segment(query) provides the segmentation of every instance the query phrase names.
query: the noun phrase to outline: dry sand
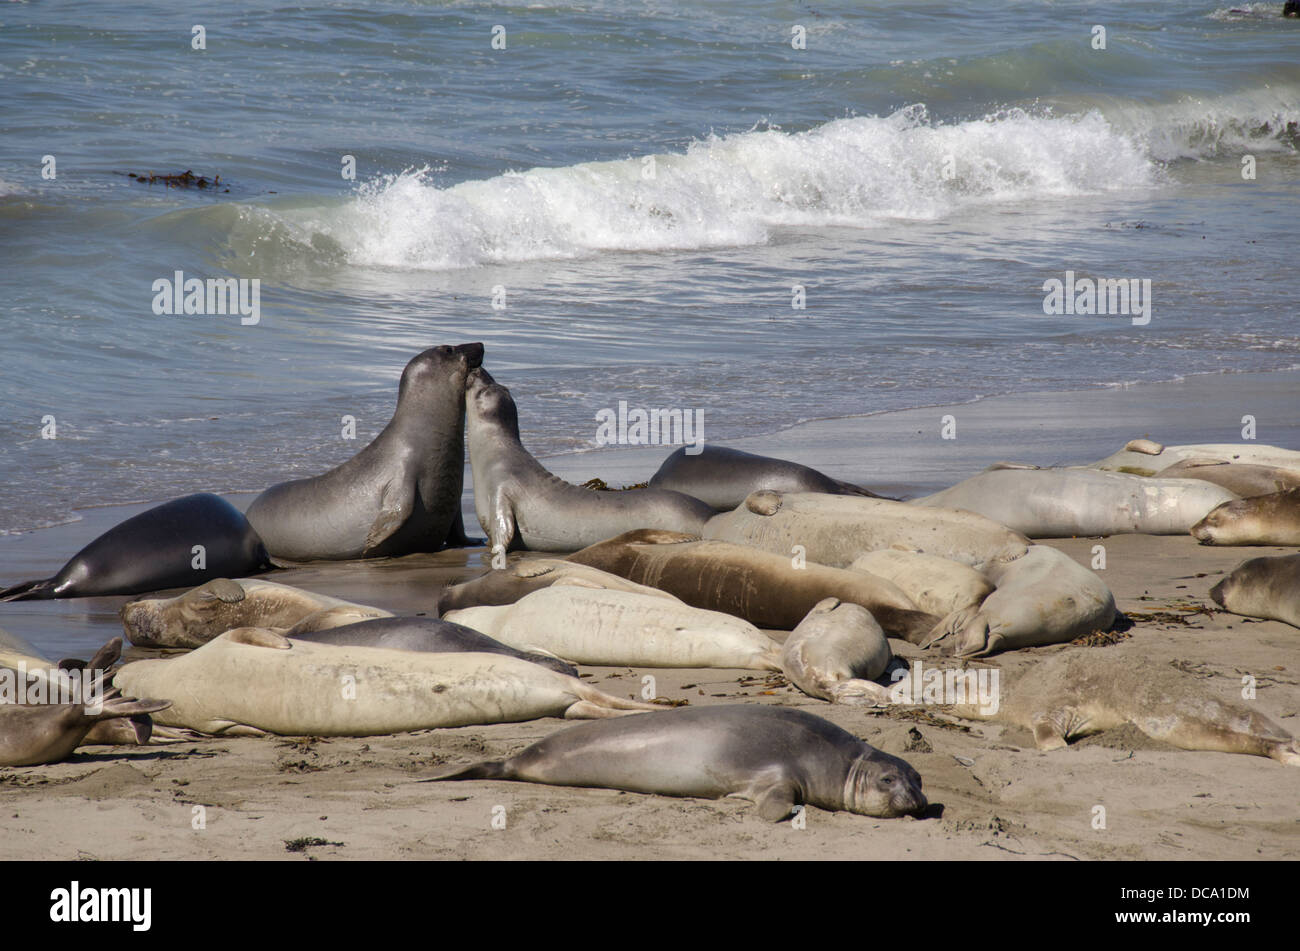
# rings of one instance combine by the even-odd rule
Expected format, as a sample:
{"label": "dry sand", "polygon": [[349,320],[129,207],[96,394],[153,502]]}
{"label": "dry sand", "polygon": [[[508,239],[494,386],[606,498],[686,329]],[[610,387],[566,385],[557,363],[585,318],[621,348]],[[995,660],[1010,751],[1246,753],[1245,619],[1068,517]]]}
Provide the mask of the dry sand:
{"label": "dry sand", "polygon": [[[1090,738],[1065,750],[1040,754],[1026,731],[991,723],[957,726],[923,712],[876,712],[826,705],[756,671],[582,668],[593,684],[618,695],[639,695],[643,674],[654,674],[659,695],[700,705],[743,702],[791,705],[816,713],[915,765],[941,817],[885,820],[809,809],[805,828],[764,822],[744,800],[705,801],[499,782],[419,783],[436,765],[507,756],[569,723],[557,719],[362,739],[215,738],[165,747],[84,749],[62,764],[0,770],[0,859],[318,858],[655,859],[787,858],[1050,859],[1280,859],[1300,857],[1300,771],[1260,757],[1172,750],[1127,727]],[[1199,423],[1202,441],[1229,441],[1228,424],[1269,402],[1238,386],[1238,401],[1215,410],[1224,431],[1205,432],[1210,413],[1177,416],[1178,385],[1138,397],[1123,390],[1054,395],[1030,407],[1011,398],[956,408],[962,454],[921,466],[917,459],[938,459],[937,409],[813,425],[743,446],[820,464],[842,477],[919,492],[953,482],[997,458],[1011,456],[1042,463],[1087,461],[1146,431],[1168,442],[1196,440],[1185,430]],[[1211,585],[1246,557],[1283,553],[1281,549],[1205,549],[1189,537],[1118,536],[1048,542],[1088,565],[1096,543],[1107,546],[1106,580],[1135,625],[1113,646],[1038,648],[990,659],[1008,673],[1058,650],[1105,650],[1173,663],[1202,676],[1204,689],[1236,698],[1244,673],[1257,678],[1259,710],[1300,733],[1300,629],[1216,611],[1206,595]],[[277,580],[406,613],[429,611],[440,587],[482,571],[482,549],[369,563],[314,566],[276,573]],[[0,625],[32,640],[54,656],[88,653],[120,630],[115,613],[125,597],[0,605]],[[142,507],[85,511],[82,523],[0,540],[0,577],[8,582],[52,571],[87,539]],[[567,456],[553,468],[571,478],[600,474],[613,482],[645,452],[621,450],[590,457]],[[899,439],[927,419],[936,424],[878,461],[883,481],[867,479],[871,442]],[[821,460],[852,425],[874,427],[839,469]],[[1290,422],[1284,435],[1263,431],[1260,440],[1300,446]],[[1007,412],[1044,421],[1035,440]],[[1105,806],[1105,829],[1094,828],[1095,806]],[[901,657],[917,656],[913,647],[893,641]],[[1134,407],[1158,406],[1147,419]]]}

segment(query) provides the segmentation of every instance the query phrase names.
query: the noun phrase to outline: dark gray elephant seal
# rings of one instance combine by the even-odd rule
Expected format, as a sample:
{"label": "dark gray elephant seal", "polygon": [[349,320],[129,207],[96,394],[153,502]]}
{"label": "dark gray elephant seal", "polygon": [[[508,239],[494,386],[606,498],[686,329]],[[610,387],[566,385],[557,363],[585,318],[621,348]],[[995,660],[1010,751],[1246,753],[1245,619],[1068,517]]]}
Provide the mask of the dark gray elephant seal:
{"label": "dark gray elephant seal", "polygon": [[571,552],[634,529],[646,528],[698,534],[714,511],[702,501],[679,493],[657,489],[599,492],[572,485],[549,473],[521,444],[516,406],[508,390],[480,368],[470,373],[467,391],[468,438],[477,517],[489,536],[489,547],[495,552],[521,548],[532,550]]}
{"label": "dark gray elephant seal", "polygon": [[1300,488],[1221,503],[1190,528],[1190,533],[1203,545],[1234,546],[1266,545],[1271,546],[1300,546]]}
{"label": "dark gray elephant seal", "polygon": [[1245,561],[1210,589],[1209,595],[1219,606],[1232,613],[1246,616],[1279,620],[1300,629],[1300,554],[1274,557],[1260,557]]}
{"label": "dark gray elephant seal", "polygon": [[356,559],[436,551],[463,536],[460,512],[464,462],[464,389],[467,374],[482,362],[483,344],[473,343],[459,346],[439,346],[420,353],[410,361],[402,372],[397,407],[391,420],[377,438],[348,461],[320,476],[281,483],[267,489],[250,505],[246,514],[273,558],[295,561]]}
{"label": "dark gray elephant seal", "polygon": [[762,489],[787,492],[811,492],[881,498],[877,494],[855,485],[837,480],[802,464],[724,447],[706,445],[696,454],[687,453],[687,447],[679,448],[668,457],[649,481],[649,487],[677,491],[702,500],[717,511],[731,510],[741,504],[752,492]]}
{"label": "dark gray elephant seal", "polygon": [[365,621],[328,629],[299,634],[290,629],[285,635],[291,639],[334,645],[383,648],[424,652],[462,652],[503,654],[525,660],[572,677],[578,676],[577,668],[556,657],[536,652],[518,650],[466,626],[448,621],[423,617],[390,617]]}
{"label": "dark gray elephant seal", "polygon": [[[268,552],[244,515],[228,502],[212,494],[200,493],[167,502],[127,519],[85,546],[52,578],[20,584],[0,591],[0,601],[125,595],[199,584],[213,578],[254,573],[269,567]],[[203,546],[202,568],[197,568],[195,546]]]}
{"label": "dark gray elephant seal", "polygon": [[511,780],[555,785],[610,788],[644,793],[713,799],[734,796],[754,801],[762,818],[776,822],[789,817],[798,803],[882,818],[921,813],[927,806],[920,775],[907,762],[872,747],[824,719],[802,711],[771,706],[735,705],[683,709],[588,724],[554,733],[507,760],[454,768],[425,781],[468,780]]}

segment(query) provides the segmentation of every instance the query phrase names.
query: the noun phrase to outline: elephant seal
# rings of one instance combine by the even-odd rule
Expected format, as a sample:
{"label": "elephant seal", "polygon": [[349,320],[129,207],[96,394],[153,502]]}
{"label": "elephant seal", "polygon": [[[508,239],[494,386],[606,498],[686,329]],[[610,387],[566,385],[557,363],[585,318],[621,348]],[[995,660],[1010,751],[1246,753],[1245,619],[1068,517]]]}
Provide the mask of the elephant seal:
{"label": "elephant seal", "polygon": [[371,736],[433,728],[522,721],[551,716],[578,718],[617,716],[660,708],[602,693],[582,681],[500,653],[428,653],[381,648],[337,646],[290,640],[266,629],[243,628],[225,633],[188,654],[171,659],[135,661],[117,670],[114,681],[123,691],[171,696],[174,705],[159,715],[158,722],[210,734],[261,735]]}
{"label": "elephant seal", "polygon": [[0,703],[0,766],[29,766],[57,762],[65,758],[86,741],[87,736],[96,725],[106,721],[152,714],[164,710],[170,705],[170,701],[149,699],[133,700],[124,698],[114,691],[109,691],[95,707],[99,712],[89,712],[85,703],[26,704]]}
{"label": "elephant seal", "polygon": [[528,558],[509,565],[503,569],[490,569],[480,576],[464,583],[445,588],[439,596],[437,608],[440,617],[453,610],[479,606],[513,604],[534,591],[557,584],[565,584],[631,591],[677,601],[673,595],[590,566],[555,558]]}
{"label": "elephant seal", "polygon": [[1033,545],[1022,559],[989,569],[988,576],[997,588],[979,605],[955,611],[944,619],[924,646],[933,646],[950,635],[954,638],[953,651],[957,656],[976,657],[1019,648],[1059,643],[1099,630],[1106,631],[1115,623],[1116,607],[1111,590],[1095,573],[1079,564],[1069,556],[1049,546]]}
{"label": "elephant seal", "polygon": [[1227,546],[1262,545],[1287,546],[1300,546],[1300,489],[1289,489],[1280,492],[1227,502],[1217,506],[1190,528],[1190,532],[1201,544]]}
{"label": "elephant seal", "polygon": [[734,705],[664,711],[619,721],[585,724],[552,734],[506,760],[448,769],[426,781],[471,780],[508,780],[567,786],[607,788],[662,795],[714,799],[731,796],[752,800],[762,818],[776,822],[791,816],[798,804],[883,818],[922,813],[927,807],[920,776],[907,762],[876,749],[824,719],[802,711],[771,706]]}
{"label": "elephant seal", "polygon": [[630,530],[648,528],[697,533],[714,513],[707,504],[680,493],[651,488],[613,492],[595,492],[563,481],[546,470],[521,444],[516,406],[508,390],[480,368],[470,374],[467,392],[468,438],[476,511],[494,553],[520,548],[538,551],[571,552]]}
{"label": "elephant seal", "polygon": [[346,462],[319,476],[280,483],[263,491],[249,507],[246,514],[274,559],[295,561],[358,559],[437,551],[458,534],[463,536],[460,511],[464,462],[465,379],[483,361],[482,343],[434,347],[412,358],[401,374],[396,411],[387,426],[371,443]]}
{"label": "elephant seal", "polygon": [[1203,460],[1237,464],[1248,464],[1300,471],[1300,452],[1264,444],[1193,444],[1177,446],[1165,446],[1150,440],[1131,440],[1121,451],[1098,461],[1088,464],[1088,468],[1153,477],[1177,463],[1194,458]]}
{"label": "elephant seal", "polygon": [[491,653],[507,655],[536,664],[567,676],[578,677],[577,668],[552,655],[518,650],[479,631],[451,621],[422,617],[384,617],[316,631],[299,633],[291,630],[284,634],[290,639],[337,646],[366,647],[426,652]]}
{"label": "elephant seal", "polygon": [[[126,595],[197,584],[215,577],[253,573],[270,566],[262,541],[239,510],[216,495],[200,493],[167,502],[123,521],[84,547],[52,578],[15,585],[0,592],[0,601]],[[202,567],[194,567],[199,557],[196,547],[202,546]]]}
{"label": "elephant seal", "polygon": [[1287,489],[1300,488],[1300,472],[1276,467],[1233,463],[1193,458],[1181,461],[1159,472],[1158,478],[1184,478],[1197,479],[1218,485],[1243,498],[1275,493]]}
{"label": "elephant seal", "polygon": [[940,617],[920,611],[895,584],[862,572],[829,567],[809,561],[800,565],[791,558],[745,546],[678,533],[640,529],[597,544],[571,555],[570,559],[667,591],[693,607],[724,612],[766,629],[793,630],[816,604],[829,596],[866,607],[889,635],[917,643],[924,641]]}
{"label": "elephant seal", "polygon": [[781,646],[748,622],[733,616],[635,592],[558,585],[533,592],[513,605],[472,607],[448,613],[447,618],[481,631],[521,650],[541,650],[581,664],[604,666],[718,668],[781,670]]}
{"label": "elephant seal", "polygon": [[677,491],[701,500],[717,511],[732,510],[754,491],[766,489],[775,491],[854,495],[875,498],[881,497],[864,488],[834,479],[812,468],[790,461],[758,455],[730,448],[706,445],[696,454],[689,454],[684,447],[672,452],[648,482],[649,487]]}
{"label": "elephant seal", "polygon": [[875,499],[807,493],[780,493],[763,490],[750,495],[740,507],[711,519],[703,532],[703,537],[751,546],[789,557],[798,545],[803,548],[808,560],[844,569],[863,553],[899,546],[953,560],[975,567],[1020,558],[1028,548],[1029,540],[1014,530],[973,512]]}
{"label": "elephant seal", "polygon": [[1285,729],[1244,704],[1222,701],[1206,691],[1202,679],[1127,651],[1086,649],[1064,652],[1028,667],[1003,690],[996,714],[984,712],[978,705],[964,704],[951,708],[960,717],[975,720],[995,719],[1031,729],[1039,750],[1064,748],[1070,740],[1130,724],[1151,738],[1185,749],[1269,756],[1287,765],[1300,766],[1300,745]]}
{"label": "elephant seal", "polygon": [[1232,613],[1245,616],[1279,620],[1300,629],[1300,554],[1275,557],[1260,557],[1245,561],[1210,589],[1209,595],[1219,606]]}
{"label": "elephant seal", "polygon": [[143,599],[129,602],[121,608],[120,615],[127,638],[137,646],[177,648],[196,648],[228,630],[241,627],[292,628],[298,631],[320,630],[373,618],[392,616],[389,612],[278,583],[254,579],[234,580],[219,577],[171,599]]}
{"label": "elephant seal", "polygon": [[862,554],[848,566],[850,570],[866,572],[893,582],[923,611],[942,617],[959,610],[976,607],[994,590],[994,585],[978,572],[962,563],[919,552],[883,549]]}
{"label": "elephant seal", "polygon": [[918,506],[940,506],[974,512],[1033,538],[1091,536],[1131,533],[1160,535],[1183,533],[1218,504],[1237,496],[1218,486],[1198,480],[1153,478],[1084,469],[998,469],[981,473],[948,489],[912,502]]}
{"label": "elephant seal", "polygon": [[860,606],[829,598],[818,603],[796,627],[784,644],[783,667],[786,677],[804,693],[833,703],[863,705],[884,705],[890,702],[889,689],[872,681],[884,673],[893,658],[885,634],[868,611]]}

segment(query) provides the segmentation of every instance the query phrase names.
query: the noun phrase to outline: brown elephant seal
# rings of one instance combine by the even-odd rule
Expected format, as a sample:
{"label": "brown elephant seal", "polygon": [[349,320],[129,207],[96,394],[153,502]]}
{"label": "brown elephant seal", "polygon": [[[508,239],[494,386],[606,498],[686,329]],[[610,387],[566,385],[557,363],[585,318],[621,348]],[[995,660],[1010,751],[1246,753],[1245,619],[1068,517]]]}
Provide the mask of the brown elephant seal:
{"label": "brown elephant seal", "polygon": [[743,618],[760,628],[793,630],[816,604],[829,596],[865,607],[889,635],[920,644],[940,619],[921,611],[892,583],[863,572],[829,567],[809,561],[797,567],[794,559],[742,545],[671,532],[640,529],[591,546],[568,558],[674,594],[686,604]]}
{"label": "brown elephant seal", "polygon": [[1278,546],[1300,546],[1300,489],[1289,489],[1284,491],[1224,503],[1211,510],[1204,518],[1191,527],[1190,532],[1201,544],[1225,546],[1267,545]]}
{"label": "brown elephant seal", "polygon": [[424,652],[497,653],[518,658],[571,677],[578,677],[578,669],[552,654],[517,649],[479,631],[451,621],[422,617],[385,617],[311,632],[286,631],[285,636],[291,639],[338,646],[372,647]]}
{"label": "brown elephant seal", "polygon": [[437,608],[440,617],[450,611],[472,607],[513,604],[534,591],[557,584],[567,584],[630,591],[675,600],[671,594],[590,566],[558,558],[526,558],[501,569],[490,569],[480,576],[463,583],[445,588],[438,597]]}
{"label": "brown elephant seal", "polygon": [[498,553],[519,548],[537,551],[571,552],[633,529],[648,528],[697,533],[714,513],[703,501],[675,492],[650,488],[610,492],[594,491],[567,483],[549,472],[522,446],[516,406],[508,390],[481,368],[470,374],[467,391],[468,439],[477,516],[489,536],[489,549]]}
{"label": "brown elephant seal", "polygon": [[1117,612],[1112,592],[1099,576],[1064,553],[1048,546],[1033,545],[1022,559],[992,568],[986,574],[997,588],[977,606],[956,611],[944,619],[924,646],[946,645],[944,638],[952,635],[952,653],[964,657],[976,657],[1013,649],[1066,642],[1087,633],[1110,630]]}
{"label": "brown elephant seal", "polygon": [[809,561],[844,569],[865,552],[898,547],[939,556],[978,568],[986,564],[1014,560],[1025,553],[1029,541],[1018,532],[973,512],[877,499],[809,493],[780,493],[765,490],[753,493],[735,510],[713,517],[705,528],[702,537],[758,548],[788,557],[800,547]]}
{"label": "brown elephant seal", "polygon": [[1274,557],[1260,557],[1245,561],[1210,589],[1209,595],[1219,606],[1232,613],[1250,617],[1273,619],[1300,628],[1300,554]]}
{"label": "brown elephant seal", "polygon": [[215,577],[254,573],[269,566],[266,548],[243,514],[228,502],[210,493],[199,493],[165,503],[123,521],[84,547],[52,578],[27,582],[0,591],[0,601],[126,595],[196,584]]}
{"label": "brown elephant seal", "polygon": [[892,549],[883,549],[861,555],[848,566],[850,570],[863,571],[893,582],[923,611],[943,617],[956,611],[977,607],[994,589],[994,585],[973,568],[958,562],[925,553]]}
{"label": "brown elephant seal", "polygon": [[906,762],[869,745],[826,720],[803,711],[769,706],[736,705],[685,709],[579,726],[554,733],[506,760],[453,768],[424,781],[473,780],[507,780],[566,786],[609,788],[651,794],[712,799],[733,796],[755,802],[760,817],[774,822],[790,817],[798,804],[883,818],[919,814],[927,808],[920,775]]}
{"label": "brown elephant seal", "polygon": [[90,708],[85,703],[26,704],[0,703],[0,766],[25,766],[52,763],[64,759],[87,740],[87,736],[96,725],[106,721],[157,713],[170,706],[170,701],[149,699],[133,700],[124,698],[117,691],[108,691],[103,696],[102,702]]}
{"label": "brown elephant seal", "polygon": [[1284,469],[1271,466],[1232,463],[1202,459],[1186,459],[1158,472],[1158,478],[1187,478],[1201,480],[1218,485],[1243,498],[1270,494],[1289,489],[1300,488],[1300,471]]}
{"label": "brown elephant seal", "polygon": [[764,489],[787,492],[810,492],[851,495],[880,498],[877,494],[861,487],[834,479],[812,468],[793,462],[719,446],[703,445],[697,453],[690,453],[685,446],[671,453],[649,481],[649,487],[677,491],[701,500],[717,511],[732,510],[754,491]]}
{"label": "brown elephant seal", "polygon": [[786,677],[805,694],[834,703],[857,705],[884,705],[890,703],[890,690],[873,680],[884,674],[893,656],[884,632],[867,610],[858,605],[829,598],[818,603],[796,627],[784,644],[783,667]]}
{"label": "brown elephant seal", "polygon": [[523,721],[552,716],[583,718],[618,716],[661,708],[603,693],[580,680],[512,656],[498,653],[443,653],[320,644],[285,638],[266,629],[244,628],[229,631],[190,653],[168,659],[135,661],[118,669],[113,682],[125,692],[172,697],[173,705],[158,716],[158,722],[210,734],[257,735],[372,736],[444,727]]}
{"label": "brown elephant seal", "polygon": [[278,583],[254,579],[221,579],[213,580],[171,599],[143,599],[129,602],[121,608],[120,615],[127,638],[137,646],[177,648],[196,648],[225,632],[239,627],[292,628],[300,632],[320,630],[374,618],[391,616],[389,612]]}
{"label": "brown elephant seal", "polygon": [[1130,724],[1151,738],[1188,750],[1202,750],[1267,756],[1289,765],[1300,765],[1300,745],[1285,729],[1243,703],[1222,701],[1207,691],[1202,679],[1126,651],[1086,649],[1067,651],[1032,665],[1005,687],[996,713],[984,713],[978,705],[959,705],[951,709],[959,716],[973,720],[994,719],[1031,729],[1039,750],[1064,748],[1070,740]]}
{"label": "brown elephant seal", "polygon": [[437,551],[462,536],[461,503],[464,463],[465,380],[470,371],[482,363],[482,343],[430,348],[413,358],[402,371],[396,410],[387,427],[368,445],[345,463],[319,476],[280,483],[265,490],[250,505],[246,514],[274,559],[292,561],[359,559]]}

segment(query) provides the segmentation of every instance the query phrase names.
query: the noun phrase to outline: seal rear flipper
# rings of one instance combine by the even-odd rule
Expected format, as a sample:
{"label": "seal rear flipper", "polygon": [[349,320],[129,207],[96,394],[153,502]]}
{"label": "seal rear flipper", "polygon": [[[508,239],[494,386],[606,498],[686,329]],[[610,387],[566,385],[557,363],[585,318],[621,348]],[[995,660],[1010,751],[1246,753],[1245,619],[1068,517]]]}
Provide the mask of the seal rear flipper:
{"label": "seal rear flipper", "polygon": [[29,581],[0,590],[0,602],[28,600],[43,600],[55,598],[53,587],[53,578]]}
{"label": "seal rear flipper", "polygon": [[879,606],[871,608],[871,613],[887,635],[901,639],[918,646],[930,641],[932,632],[941,621],[937,616],[918,610]]}
{"label": "seal rear flipper", "polygon": [[168,700],[148,699],[128,699],[118,696],[110,697],[106,696],[100,713],[96,715],[89,715],[96,721],[154,713],[164,710],[172,706],[172,701]]}
{"label": "seal rear flipper", "polygon": [[579,699],[566,710],[564,715],[565,719],[600,718],[624,715],[628,713],[662,711],[663,707],[630,699],[623,699],[603,692],[575,678],[572,684],[572,691]]}
{"label": "seal rear flipper", "polygon": [[872,681],[854,678],[836,682],[827,686],[831,702],[842,705],[865,706],[888,706],[892,700],[890,689]]}
{"label": "seal rear flipper", "polygon": [[1057,721],[1049,714],[1037,714],[1032,720],[1031,725],[1036,745],[1039,750],[1047,751],[1065,748],[1069,744]]}
{"label": "seal rear flipper", "polygon": [[832,480],[841,494],[846,495],[852,495],[892,501],[899,501],[898,499],[878,494],[858,485],[837,480]]}
{"label": "seal rear flipper", "polygon": [[465,780],[485,780],[506,779],[510,778],[504,761],[487,761],[464,766],[456,766],[448,767],[438,770],[434,775],[418,782],[460,781]]}

